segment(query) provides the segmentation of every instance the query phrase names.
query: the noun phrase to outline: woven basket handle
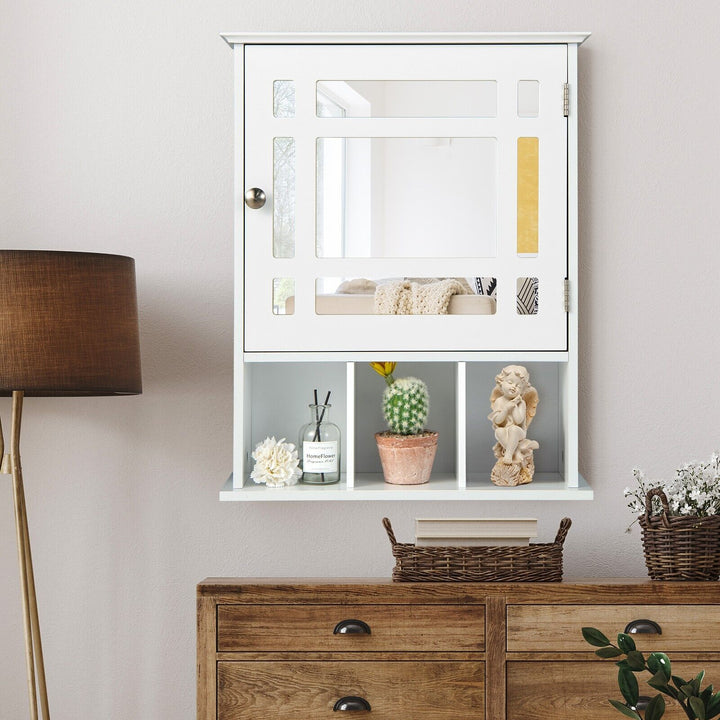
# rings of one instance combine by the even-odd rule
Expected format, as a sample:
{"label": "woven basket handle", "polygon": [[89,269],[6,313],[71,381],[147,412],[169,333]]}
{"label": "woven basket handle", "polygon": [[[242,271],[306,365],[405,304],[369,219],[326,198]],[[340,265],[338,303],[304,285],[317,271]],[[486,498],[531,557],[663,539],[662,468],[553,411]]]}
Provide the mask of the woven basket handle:
{"label": "woven basket handle", "polygon": [[645,502],[645,522],[649,521],[650,516],[652,512],[652,499],[656,496],[660,498],[663,510],[664,517],[666,518],[670,515],[670,511],[667,498],[662,488],[658,487],[649,490],[646,495]]}
{"label": "woven basket handle", "polygon": [[558,532],[555,539],[554,544],[562,546],[567,536],[569,530],[572,524],[571,518],[566,517],[561,520]]}
{"label": "woven basket handle", "polygon": [[387,533],[389,539],[393,547],[398,544],[394,533],[389,519],[386,516],[382,521],[384,527]]}

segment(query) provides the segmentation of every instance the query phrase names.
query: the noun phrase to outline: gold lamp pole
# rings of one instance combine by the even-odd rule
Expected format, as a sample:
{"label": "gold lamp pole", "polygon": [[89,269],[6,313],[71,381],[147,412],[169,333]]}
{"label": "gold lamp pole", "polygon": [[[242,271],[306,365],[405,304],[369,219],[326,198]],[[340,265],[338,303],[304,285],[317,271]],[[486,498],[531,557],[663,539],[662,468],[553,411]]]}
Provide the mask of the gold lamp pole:
{"label": "gold lamp pole", "polygon": [[42,718],[49,718],[48,700],[41,638],[28,526],[19,448],[20,431],[24,391],[13,391],[13,397],[10,454],[4,455],[4,439],[0,423],[0,453],[2,457],[0,472],[12,475],[18,559],[20,571],[26,657],[26,665],[31,717],[35,720],[38,716],[38,706],[37,697],[39,693]]}
{"label": "gold lamp pole", "polygon": [[30,717],[38,720],[38,697],[42,720],[49,720],[49,706],[20,454],[20,435],[23,404],[25,396],[88,396],[137,394],[142,391],[134,261],[127,257],[94,253],[13,250],[0,250],[0,395],[12,395],[12,414],[9,453],[5,453],[5,442],[0,424],[0,473],[12,476],[16,534],[21,585]]}

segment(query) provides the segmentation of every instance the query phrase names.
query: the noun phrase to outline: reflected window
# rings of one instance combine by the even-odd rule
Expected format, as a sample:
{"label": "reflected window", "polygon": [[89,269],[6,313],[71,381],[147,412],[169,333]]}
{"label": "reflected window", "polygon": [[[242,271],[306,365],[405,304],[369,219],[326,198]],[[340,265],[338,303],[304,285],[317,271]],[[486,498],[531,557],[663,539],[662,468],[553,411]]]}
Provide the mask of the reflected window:
{"label": "reflected window", "polygon": [[295,139],[288,137],[275,137],[273,143],[273,255],[277,258],[294,258],[295,242],[295,192],[296,170]]}
{"label": "reflected window", "polygon": [[491,257],[497,255],[497,140],[489,137],[417,138],[376,137],[368,138],[321,137],[317,139],[316,253],[318,257],[378,258]]}
{"label": "reflected window", "polygon": [[291,80],[276,80],[273,84],[273,115],[277,118],[295,118],[295,83]]}
{"label": "reflected window", "polygon": [[321,113],[321,94],[349,99],[344,117],[372,117],[376,118],[391,117],[448,117],[497,117],[497,82],[492,80],[452,81],[358,80],[332,81],[324,80],[317,83],[318,105],[318,117],[335,117]]}
{"label": "reflected window", "polygon": [[273,278],[273,314],[278,315],[289,315],[294,314],[295,278]]}
{"label": "reflected window", "polygon": [[540,83],[536,80],[519,80],[517,87],[517,115],[520,117],[538,117],[539,113],[539,93]]}

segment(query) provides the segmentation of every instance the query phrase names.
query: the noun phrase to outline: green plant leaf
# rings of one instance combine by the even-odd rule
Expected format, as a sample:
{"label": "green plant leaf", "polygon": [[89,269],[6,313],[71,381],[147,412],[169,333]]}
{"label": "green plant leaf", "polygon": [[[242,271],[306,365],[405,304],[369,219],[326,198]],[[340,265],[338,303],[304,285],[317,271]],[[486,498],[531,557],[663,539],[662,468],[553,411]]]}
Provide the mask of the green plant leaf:
{"label": "green plant leaf", "polygon": [[633,670],[645,670],[645,661],[644,657],[640,651],[633,650],[627,653],[627,658],[628,666]]}
{"label": "green plant leaf", "polygon": [[682,686],[687,684],[687,681],[678,676],[672,676],[672,681],[679,690]]}
{"label": "green plant leaf", "polygon": [[591,627],[583,627],[582,632],[583,638],[590,644],[596,647],[604,647],[612,644],[603,633],[596,629]]}
{"label": "green plant leaf", "polygon": [[620,650],[612,646],[607,646],[609,647],[604,647],[597,650],[595,652],[596,655],[602,658],[610,658],[617,657],[623,654]]}
{"label": "green plant leaf", "polygon": [[686,697],[689,698],[695,696],[694,687],[692,683],[688,683],[680,688],[680,692]]}
{"label": "green plant leaf", "polygon": [[630,635],[623,633],[619,633],[617,638],[618,646],[623,652],[628,653],[636,650],[636,646],[634,641]]}
{"label": "green plant leaf", "polygon": [[671,663],[669,658],[665,653],[659,652],[649,654],[647,664],[651,672],[656,673],[662,668],[667,680],[671,680]]}
{"label": "green plant leaf", "polygon": [[610,704],[614,707],[620,712],[627,717],[631,718],[634,720],[642,720],[641,716],[636,712],[630,708],[626,705],[616,700],[609,699]]}
{"label": "green plant leaf", "polygon": [[715,716],[720,714],[720,691],[719,693],[714,694],[706,704],[706,720],[709,720]]}
{"label": "green plant leaf", "polygon": [[705,676],[705,671],[703,670],[698,673],[698,674],[695,678],[699,687],[702,682]]}
{"label": "green plant leaf", "polygon": [[638,683],[637,679],[632,671],[625,668],[620,668],[618,674],[618,682],[619,688],[626,702],[631,706],[636,706],[638,701],[639,693]]}
{"label": "green plant leaf", "polygon": [[695,714],[699,720],[706,720],[706,716],[705,707],[703,703],[699,697],[694,696],[689,698],[689,704],[692,710]]}
{"label": "green plant leaf", "polygon": [[659,720],[663,717],[665,710],[665,703],[662,695],[656,695],[648,704],[645,713],[645,720]]}
{"label": "green plant leaf", "polygon": [[650,678],[647,682],[649,686],[657,690],[660,690],[666,692],[673,689],[668,686],[667,680],[662,669],[659,669],[657,673]]}
{"label": "green plant leaf", "polygon": [[647,659],[647,664],[648,668],[653,674],[657,673],[660,669],[660,662],[655,653],[651,653]]}

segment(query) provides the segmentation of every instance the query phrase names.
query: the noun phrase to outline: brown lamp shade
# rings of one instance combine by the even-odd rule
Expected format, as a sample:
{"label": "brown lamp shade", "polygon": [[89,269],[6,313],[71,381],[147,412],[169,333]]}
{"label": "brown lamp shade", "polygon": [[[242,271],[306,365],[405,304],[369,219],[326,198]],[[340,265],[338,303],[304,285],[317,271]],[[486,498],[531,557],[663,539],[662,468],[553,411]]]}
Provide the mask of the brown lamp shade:
{"label": "brown lamp shade", "polygon": [[0,250],[0,395],[9,395],[15,390],[22,390],[28,396],[67,396],[137,394],[142,391],[134,259],[127,257],[107,254],[24,250]]}

